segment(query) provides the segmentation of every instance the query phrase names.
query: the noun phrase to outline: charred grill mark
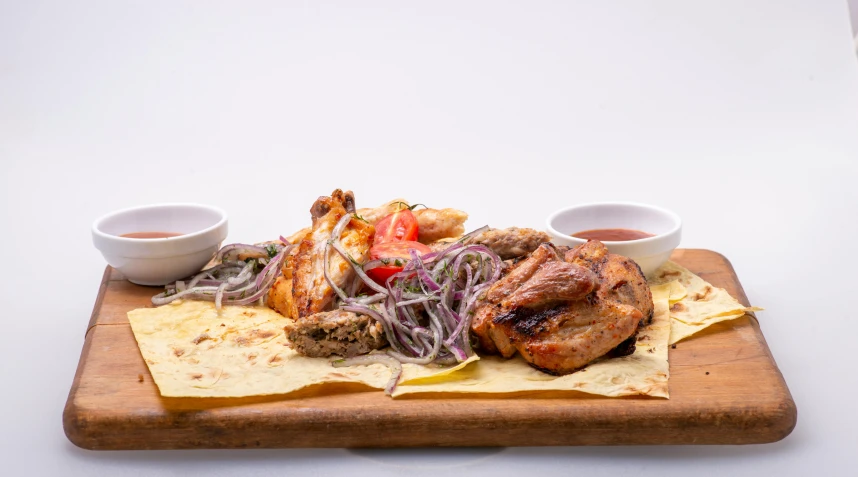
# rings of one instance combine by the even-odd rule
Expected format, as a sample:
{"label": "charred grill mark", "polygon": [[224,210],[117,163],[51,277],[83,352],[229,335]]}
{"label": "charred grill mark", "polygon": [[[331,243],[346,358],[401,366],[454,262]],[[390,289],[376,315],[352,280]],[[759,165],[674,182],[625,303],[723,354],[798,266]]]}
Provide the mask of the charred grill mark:
{"label": "charred grill mark", "polygon": [[589,305],[594,306],[598,304],[599,302],[599,298],[596,291],[589,293],[585,298],[585,299]]}
{"label": "charred grill mark", "polygon": [[352,191],[348,191],[344,193],[343,201],[343,205],[348,213],[355,213],[356,210],[355,205],[355,199],[354,195]]}
{"label": "charred grill mark", "polygon": [[564,311],[564,307],[557,307],[541,310],[535,310],[527,308],[518,308],[495,317],[493,321],[495,324],[511,326],[516,333],[523,334],[529,336],[535,336],[546,330],[542,325],[547,320],[558,315]]}
{"label": "charred grill mark", "polygon": [[686,310],[686,309],[685,305],[680,302],[677,302],[670,306],[670,311],[677,312],[681,312]]}
{"label": "charred grill mark", "polygon": [[612,290],[616,290],[624,286],[628,283],[626,280],[621,280],[619,281],[613,285]]}
{"label": "charred grill mark", "polygon": [[619,357],[631,355],[635,352],[636,348],[637,337],[637,333],[635,333],[616,347],[607,353],[609,357]]}
{"label": "charred grill mark", "polygon": [[638,273],[639,273],[641,277],[645,277],[644,273],[643,273],[641,268],[640,267],[638,263],[631,259],[628,259],[635,267]]}
{"label": "charred grill mark", "polygon": [[555,371],[548,368],[541,367],[531,362],[527,363],[533,368],[537,370],[553,376],[560,376],[561,374]]}
{"label": "charred grill mark", "polygon": [[316,201],[311,208],[310,212],[313,219],[317,219],[324,216],[331,210],[331,206],[328,198],[323,196]]}

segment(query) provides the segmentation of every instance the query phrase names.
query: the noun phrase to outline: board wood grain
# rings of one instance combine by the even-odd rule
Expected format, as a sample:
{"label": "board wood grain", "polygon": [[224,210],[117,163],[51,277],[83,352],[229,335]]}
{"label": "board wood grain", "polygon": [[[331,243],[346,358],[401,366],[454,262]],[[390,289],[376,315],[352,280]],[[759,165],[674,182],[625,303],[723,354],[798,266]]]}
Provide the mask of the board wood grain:
{"label": "board wood grain", "polygon": [[[652,444],[744,444],[774,442],[787,436],[796,425],[796,406],[768,348],[756,318],[749,315],[710,328],[670,350],[670,400],[644,397],[606,398],[575,392],[533,392],[499,395],[420,394],[391,399],[378,390],[355,384],[326,384],[285,395],[233,399],[161,398],[138,349],[125,313],[131,309],[148,306],[157,289],[130,284],[117,271],[107,268],[85,336],[81,357],[63,415],[65,434],[75,445],[88,449],[268,448],[293,447],[522,446]],[[672,259],[749,305],[731,264],[724,256],[708,250],[676,250]]]}

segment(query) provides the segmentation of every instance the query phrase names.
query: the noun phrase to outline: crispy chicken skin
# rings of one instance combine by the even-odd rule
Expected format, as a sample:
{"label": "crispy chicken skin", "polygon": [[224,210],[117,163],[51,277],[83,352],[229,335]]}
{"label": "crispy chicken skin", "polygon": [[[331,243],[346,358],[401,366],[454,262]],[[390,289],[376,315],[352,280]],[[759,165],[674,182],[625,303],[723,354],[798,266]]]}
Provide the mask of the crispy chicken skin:
{"label": "crispy chicken skin", "polygon": [[564,253],[564,257],[567,262],[576,264],[590,269],[598,275],[601,286],[597,293],[600,300],[610,301],[633,306],[639,309],[643,313],[644,324],[650,324],[653,314],[653,305],[651,291],[642,272],[636,262],[624,256],[608,253],[607,248],[599,241],[592,240]]}
{"label": "crispy chicken skin", "polygon": [[627,258],[609,253],[602,243],[591,241],[575,249],[558,249],[549,243],[539,245],[528,258],[522,261],[491,287],[476,310],[471,329],[479,347],[485,352],[496,353],[508,358],[517,352],[534,367],[552,374],[569,374],[615,349],[626,353],[634,352],[634,345],[627,345],[645,318],[651,317],[653,305],[648,285],[636,264]]}
{"label": "crispy chicken skin", "polygon": [[571,263],[560,261],[553,261],[543,265],[524,283],[509,296],[501,300],[501,306],[508,309],[514,309],[523,307],[535,308],[552,303],[577,300],[584,297],[591,292],[599,285],[594,273],[588,269]]}
{"label": "crispy chicken skin", "polygon": [[550,241],[550,237],[546,233],[527,228],[510,227],[505,229],[495,229],[489,230],[467,241],[468,244],[479,244],[484,245],[491,249],[500,256],[504,260],[522,257],[534,252],[539,245]]}
{"label": "crispy chicken skin", "polygon": [[293,311],[292,288],[292,279],[283,276],[279,276],[272,285],[269,291],[267,304],[272,309],[289,318],[296,318],[292,315]]}
{"label": "crispy chicken skin", "polygon": [[413,211],[419,227],[419,234],[418,241],[427,244],[446,238],[462,236],[465,231],[464,224],[468,217],[466,213],[462,211],[449,208],[443,209],[418,209]]}
{"label": "crispy chicken skin", "polygon": [[[340,287],[346,286],[354,277],[354,269],[335,251],[331,250],[329,261],[326,259],[325,248],[335,226],[344,215],[355,211],[353,194],[336,189],[330,197],[321,197],[310,207],[313,224],[311,232],[300,242],[292,264],[292,317],[298,319],[323,311],[329,310],[334,296],[334,291],[325,279],[324,272],[326,265],[332,281]],[[341,234],[340,240],[344,248],[353,259],[359,263],[367,262],[374,229],[373,225],[353,217]]]}
{"label": "crispy chicken skin", "polygon": [[547,243],[538,247],[528,258],[520,262],[501,279],[489,288],[486,294],[486,299],[478,305],[471,325],[471,329],[478,342],[480,348],[489,353],[498,353],[497,348],[489,333],[493,320],[501,310],[499,303],[514,292],[537,272],[541,266],[549,262],[560,260],[556,250],[551,244]]}

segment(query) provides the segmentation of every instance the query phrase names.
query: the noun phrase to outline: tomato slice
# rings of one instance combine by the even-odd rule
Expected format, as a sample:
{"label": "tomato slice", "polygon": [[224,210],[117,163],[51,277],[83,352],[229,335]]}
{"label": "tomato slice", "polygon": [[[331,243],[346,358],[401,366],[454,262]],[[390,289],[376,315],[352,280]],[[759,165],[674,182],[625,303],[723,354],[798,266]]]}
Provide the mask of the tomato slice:
{"label": "tomato slice", "polygon": [[418,223],[412,211],[407,208],[403,209],[388,215],[379,221],[375,226],[374,245],[378,245],[398,241],[416,241],[418,237]]}
{"label": "tomato slice", "polygon": [[405,260],[410,260],[411,256],[409,250],[413,249],[421,256],[431,252],[430,247],[415,241],[397,241],[373,245],[370,250],[370,258],[373,260],[380,259],[389,261],[388,264],[368,270],[366,274],[376,282],[383,285],[389,277],[401,271],[406,263]]}

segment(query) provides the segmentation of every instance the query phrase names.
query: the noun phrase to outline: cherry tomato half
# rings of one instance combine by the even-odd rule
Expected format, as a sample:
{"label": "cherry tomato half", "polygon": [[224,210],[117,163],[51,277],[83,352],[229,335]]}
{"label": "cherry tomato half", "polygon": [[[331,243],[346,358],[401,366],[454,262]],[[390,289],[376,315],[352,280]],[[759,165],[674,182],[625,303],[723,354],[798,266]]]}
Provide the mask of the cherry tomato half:
{"label": "cherry tomato half", "polygon": [[416,218],[410,209],[404,208],[403,209],[388,215],[379,221],[375,226],[376,230],[373,243],[375,245],[399,241],[416,241],[418,237],[418,224]]}
{"label": "cherry tomato half", "polygon": [[389,260],[388,264],[368,270],[366,274],[376,282],[383,285],[389,277],[403,270],[406,260],[410,260],[411,256],[409,250],[414,249],[420,256],[431,252],[430,247],[415,241],[398,241],[379,244],[374,245],[370,250],[370,258],[374,260],[378,259]]}

